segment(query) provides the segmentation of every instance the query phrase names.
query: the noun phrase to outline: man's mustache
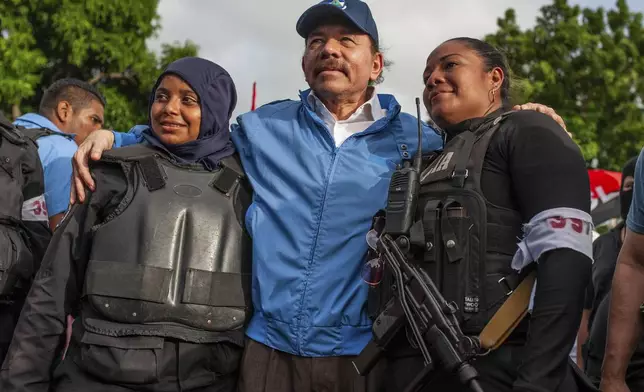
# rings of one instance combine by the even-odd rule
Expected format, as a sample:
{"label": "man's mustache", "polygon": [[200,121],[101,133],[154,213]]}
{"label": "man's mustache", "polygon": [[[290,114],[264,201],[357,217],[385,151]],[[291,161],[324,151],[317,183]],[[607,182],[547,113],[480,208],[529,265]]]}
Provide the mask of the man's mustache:
{"label": "man's mustache", "polygon": [[334,61],[325,61],[325,62],[318,63],[314,69],[314,74],[317,75],[324,71],[339,71],[347,75],[348,73],[348,69],[345,64],[340,62]]}

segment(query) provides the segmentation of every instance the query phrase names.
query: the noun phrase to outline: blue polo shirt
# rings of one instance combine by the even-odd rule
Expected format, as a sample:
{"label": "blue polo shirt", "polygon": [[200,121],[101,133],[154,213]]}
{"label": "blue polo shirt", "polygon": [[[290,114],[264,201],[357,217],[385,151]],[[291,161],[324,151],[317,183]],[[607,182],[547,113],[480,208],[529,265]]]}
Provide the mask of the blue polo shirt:
{"label": "blue polo shirt", "polygon": [[634,192],[632,202],[626,224],[630,230],[639,234],[644,234],[644,150],[643,148],[637,161],[634,178]]}
{"label": "blue polo shirt", "polygon": [[40,114],[30,113],[17,118],[13,125],[29,128],[46,128],[58,133],[56,135],[44,136],[37,140],[38,150],[39,155],[44,172],[45,192],[45,199],[49,217],[65,212],[68,209],[71,186],[72,170],[72,164],[71,160],[77,149],[77,145],[74,140],[75,135],[63,133],[49,120]]}

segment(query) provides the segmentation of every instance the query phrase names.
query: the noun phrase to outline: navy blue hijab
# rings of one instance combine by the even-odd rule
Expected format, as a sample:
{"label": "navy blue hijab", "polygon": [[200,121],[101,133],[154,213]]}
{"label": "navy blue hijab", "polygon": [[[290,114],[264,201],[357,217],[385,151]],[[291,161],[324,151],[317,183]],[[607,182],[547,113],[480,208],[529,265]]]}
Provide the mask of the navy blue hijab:
{"label": "navy blue hijab", "polygon": [[199,134],[196,140],[181,144],[173,145],[166,144],[161,141],[151,128],[151,120],[149,120],[148,129],[143,131],[143,136],[147,142],[166,151],[178,161],[184,163],[199,163],[211,171],[217,167],[220,160],[233,154],[235,150],[230,137],[229,122],[237,101],[236,89],[233,81],[227,71],[218,65],[205,59],[194,57],[186,57],[173,62],[167,68],[159,77],[153,89],[148,109],[148,116],[154,100],[156,90],[165,76],[172,73],[187,82],[199,97],[201,109],[201,121]]}

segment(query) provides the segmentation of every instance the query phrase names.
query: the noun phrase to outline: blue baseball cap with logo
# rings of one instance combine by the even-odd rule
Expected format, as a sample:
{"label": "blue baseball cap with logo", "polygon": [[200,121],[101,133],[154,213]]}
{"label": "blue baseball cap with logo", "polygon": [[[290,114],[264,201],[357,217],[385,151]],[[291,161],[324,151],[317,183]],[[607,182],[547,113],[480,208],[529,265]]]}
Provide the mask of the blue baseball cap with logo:
{"label": "blue baseball cap with logo", "polygon": [[311,7],[302,14],[297,23],[296,28],[299,35],[306,39],[311,32],[319,26],[319,22],[327,18],[332,15],[337,15],[348,20],[360,30],[370,36],[378,46],[378,33],[375,21],[368,6],[365,2],[358,0],[324,0],[319,3]]}

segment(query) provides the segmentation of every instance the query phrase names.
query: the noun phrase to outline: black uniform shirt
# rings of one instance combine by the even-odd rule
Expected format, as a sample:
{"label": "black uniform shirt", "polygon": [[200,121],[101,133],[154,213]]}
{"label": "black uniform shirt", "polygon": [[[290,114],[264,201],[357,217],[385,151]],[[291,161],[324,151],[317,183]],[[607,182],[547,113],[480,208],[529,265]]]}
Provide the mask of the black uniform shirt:
{"label": "black uniform shirt", "polygon": [[[534,111],[519,111],[506,118],[490,142],[483,167],[481,185],[484,195],[490,203],[518,210],[526,223],[539,212],[560,207],[574,208],[590,214],[590,188],[585,162],[577,145],[552,118]],[[574,250],[563,248],[544,253],[540,258],[537,278],[538,282],[523,362],[519,367],[519,373],[514,385],[514,391],[552,392],[556,390],[566,374],[570,352],[574,343],[581,317],[585,291],[590,278],[591,262],[590,258]],[[480,125],[497,117],[502,111],[498,111],[483,118],[468,120],[446,130],[449,137],[468,129],[475,130]]]}
{"label": "black uniform shirt", "polygon": [[594,262],[592,268],[592,278],[586,292],[585,309],[591,310],[589,320],[588,330],[591,329],[593,320],[599,305],[610,291],[617,260],[622,245],[621,236],[621,230],[625,225],[621,224],[598,237],[593,244],[593,254]]}

